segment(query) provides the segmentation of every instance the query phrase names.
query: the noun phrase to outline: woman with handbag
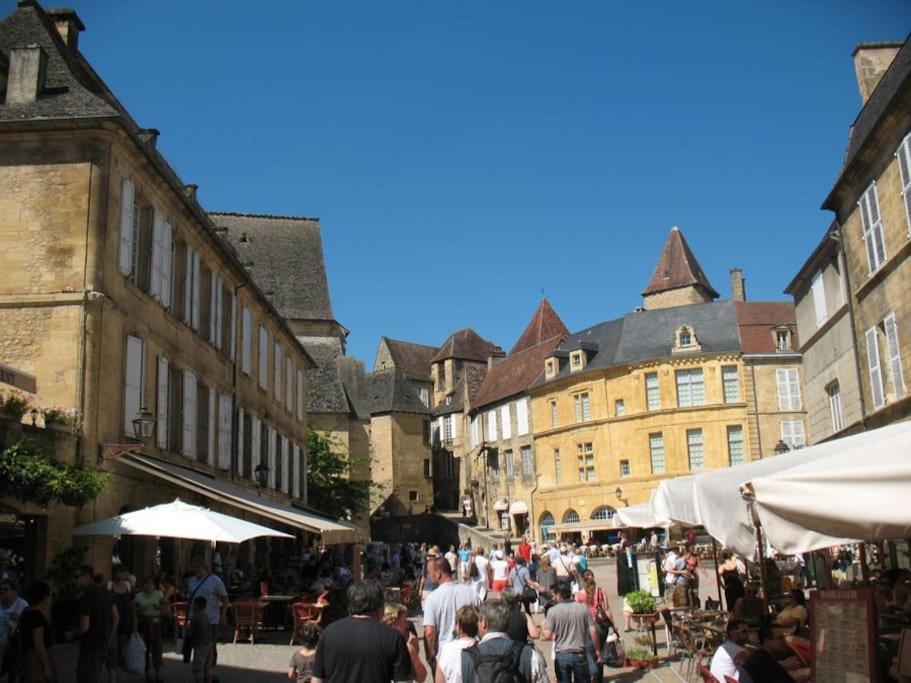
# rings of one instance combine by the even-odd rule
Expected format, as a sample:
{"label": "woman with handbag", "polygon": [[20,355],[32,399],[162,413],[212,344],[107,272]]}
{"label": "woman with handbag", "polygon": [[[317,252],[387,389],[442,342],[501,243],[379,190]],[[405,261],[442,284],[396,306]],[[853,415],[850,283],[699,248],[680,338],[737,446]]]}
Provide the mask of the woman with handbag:
{"label": "woman with handbag", "polygon": [[527,615],[531,615],[531,604],[537,601],[538,597],[537,591],[541,588],[536,582],[532,580],[524,558],[521,555],[515,558],[516,566],[511,571],[509,575],[510,584],[518,599],[524,606]]}

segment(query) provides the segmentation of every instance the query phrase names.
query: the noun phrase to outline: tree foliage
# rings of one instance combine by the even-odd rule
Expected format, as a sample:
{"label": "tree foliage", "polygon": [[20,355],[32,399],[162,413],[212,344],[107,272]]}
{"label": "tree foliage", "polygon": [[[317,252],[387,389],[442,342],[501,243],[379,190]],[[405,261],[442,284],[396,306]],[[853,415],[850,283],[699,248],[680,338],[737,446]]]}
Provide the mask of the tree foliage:
{"label": "tree foliage", "polygon": [[103,490],[109,474],[86,468],[61,464],[27,441],[20,441],[0,452],[0,495],[10,495],[22,501],[33,502],[45,506],[52,502],[81,507],[98,496]]}
{"label": "tree foliage", "polygon": [[337,439],[333,438],[330,433],[320,433],[311,426],[308,430],[307,444],[308,502],[309,506],[332,517],[350,520],[364,513],[369,503],[370,483],[366,481],[352,481],[348,477],[354,464]]}

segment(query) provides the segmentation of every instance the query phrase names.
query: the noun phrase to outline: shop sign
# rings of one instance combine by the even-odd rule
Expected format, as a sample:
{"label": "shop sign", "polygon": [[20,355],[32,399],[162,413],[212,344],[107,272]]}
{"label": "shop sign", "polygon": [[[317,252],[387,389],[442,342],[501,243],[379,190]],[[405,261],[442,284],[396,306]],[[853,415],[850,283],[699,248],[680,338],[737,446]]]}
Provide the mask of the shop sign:
{"label": "shop sign", "polygon": [[0,524],[11,525],[15,525],[18,521],[18,516],[16,513],[8,512],[0,512]]}

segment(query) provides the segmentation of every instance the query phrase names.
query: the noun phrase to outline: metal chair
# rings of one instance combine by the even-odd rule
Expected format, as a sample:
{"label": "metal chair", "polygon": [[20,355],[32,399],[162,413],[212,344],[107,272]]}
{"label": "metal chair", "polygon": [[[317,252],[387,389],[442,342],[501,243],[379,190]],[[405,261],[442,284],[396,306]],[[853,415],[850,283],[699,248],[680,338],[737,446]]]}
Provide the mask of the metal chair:
{"label": "metal chair", "polygon": [[235,645],[242,631],[249,632],[252,645],[255,646],[255,640],[257,631],[261,628],[262,622],[262,606],[259,602],[253,601],[240,601],[233,604],[230,608],[234,611],[235,621],[235,628],[233,642]]}

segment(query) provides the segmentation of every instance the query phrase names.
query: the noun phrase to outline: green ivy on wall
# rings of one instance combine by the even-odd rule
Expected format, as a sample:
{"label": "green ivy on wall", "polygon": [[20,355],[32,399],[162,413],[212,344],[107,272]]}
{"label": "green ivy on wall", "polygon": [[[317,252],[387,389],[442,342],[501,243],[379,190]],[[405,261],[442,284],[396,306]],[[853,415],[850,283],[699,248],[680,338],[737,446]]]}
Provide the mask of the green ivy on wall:
{"label": "green ivy on wall", "polygon": [[104,490],[109,474],[81,467],[61,464],[27,441],[20,441],[0,452],[0,495],[12,496],[21,501],[46,505],[55,502],[71,506],[80,507],[97,497]]}

